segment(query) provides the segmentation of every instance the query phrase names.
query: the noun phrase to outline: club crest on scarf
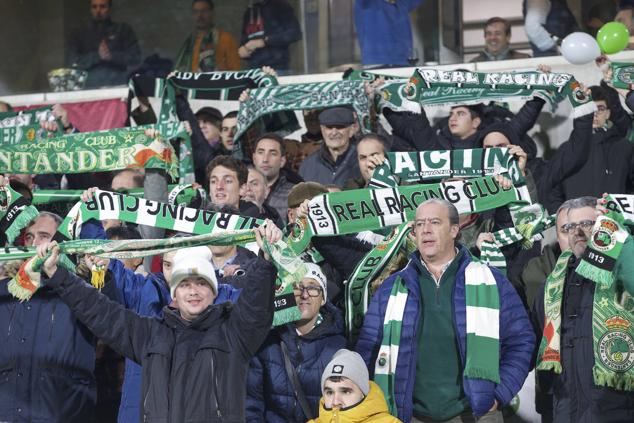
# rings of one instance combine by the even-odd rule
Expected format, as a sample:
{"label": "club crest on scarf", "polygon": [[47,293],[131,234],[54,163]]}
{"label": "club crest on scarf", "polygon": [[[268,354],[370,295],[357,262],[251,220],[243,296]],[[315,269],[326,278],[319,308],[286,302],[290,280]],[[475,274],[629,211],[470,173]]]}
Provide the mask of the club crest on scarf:
{"label": "club crest on scarf", "polygon": [[634,366],[634,340],[627,330],[631,327],[631,322],[621,316],[615,315],[604,321],[608,331],[599,339],[599,358],[604,365],[615,372],[624,372],[630,369]]}

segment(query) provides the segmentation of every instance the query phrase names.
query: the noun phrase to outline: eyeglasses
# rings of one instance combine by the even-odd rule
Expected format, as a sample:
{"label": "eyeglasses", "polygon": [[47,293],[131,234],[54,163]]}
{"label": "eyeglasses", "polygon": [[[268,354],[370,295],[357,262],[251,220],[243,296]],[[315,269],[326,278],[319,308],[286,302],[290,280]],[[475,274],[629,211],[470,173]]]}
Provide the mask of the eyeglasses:
{"label": "eyeglasses", "polygon": [[585,231],[589,230],[594,226],[595,222],[595,220],[584,220],[578,223],[568,223],[561,226],[561,232],[566,234],[574,231],[578,228],[580,228]]}
{"label": "eyeglasses", "polygon": [[317,297],[322,293],[322,289],[321,287],[313,286],[307,286],[307,287],[300,285],[297,284],[293,285],[293,291],[295,296],[303,296],[303,292],[307,292],[309,297]]}

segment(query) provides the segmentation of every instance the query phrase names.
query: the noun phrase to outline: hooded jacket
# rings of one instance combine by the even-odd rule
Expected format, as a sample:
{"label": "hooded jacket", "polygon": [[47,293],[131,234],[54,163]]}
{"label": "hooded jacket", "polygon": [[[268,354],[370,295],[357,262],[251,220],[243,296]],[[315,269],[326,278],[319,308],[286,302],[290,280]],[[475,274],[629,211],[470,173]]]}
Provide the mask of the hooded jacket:
{"label": "hooded jacket", "polygon": [[[521,388],[531,367],[531,360],[535,344],[535,334],[524,307],[515,289],[497,269],[491,267],[499,292],[499,332],[500,352],[499,365],[500,385],[487,380],[462,377],[464,392],[476,417],[480,417],[488,412],[496,399],[501,405],[506,405]],[[421,340],[417,339],[422,304],[417,266],[413,261],[418,252],[414,252],[405,268],[389,277],[377,290],[368,309],[356,348],[363,358],[372,376],[383,333],[383,323],[392,287],[397,277],[402,279],[408,291],[408,295],[404,311],[398,355],[398,362],[395,373],[395,397],[399,418],[406,423],[411,421],[413,414],[413,393],[418,355],[417,348]],[[463,251],[458,267],[453,293],[453,322],[463,369],[466,359],[466,304],[465,269],[472,259],[468,251]]]}
{"label": "hooded jacket", "polygon": [[319,418],[311,420],[307,423],[399,423],[402,421],[389,414],[387,404],[385,400],[384,395],[380,387],[372,381],[370,381],[370,391],[366,397],[358,404],[352,407],[343,410],[331,409],[326,409],[323,397],[320,401]]}
{"label": "hooded jacket", "polygon": [[272,264],[262,259],[257,259],[244,276],[252,282],[246,284],[235,304],[228,302],[211,305],[192,322],[183,321],[177,309],[165,308],[163,319],[142,317],[107,298],[61,267],[45,283],[52,287],[73,312],[94,334],[121,354],[142,365],[142,421],[166,423],[225,422],[244,422],[247,365],[268,333],[273,318],[273,287],[277,273]]}
{"label": "hooded jacket", "polygon": [[322,373],[336,351],[346,346],[346,340],[343,335],[344,331],[343,319],[340,311],[328,301],[320,310],[324,321],[304,336],[297,335],[295,324],[289,324],[273,329],[255,357],[251,361],[248,377],[246,421],[251,422],[273,423],[292,422],[304,423],[307,419],[295,396],[293,386],[286,372],[284,359],[279,342],[284,342],[288,350],[290,360],[296,370],[304,394],[311,408],[313,416],[317,415],[321,391],[320,386]]}

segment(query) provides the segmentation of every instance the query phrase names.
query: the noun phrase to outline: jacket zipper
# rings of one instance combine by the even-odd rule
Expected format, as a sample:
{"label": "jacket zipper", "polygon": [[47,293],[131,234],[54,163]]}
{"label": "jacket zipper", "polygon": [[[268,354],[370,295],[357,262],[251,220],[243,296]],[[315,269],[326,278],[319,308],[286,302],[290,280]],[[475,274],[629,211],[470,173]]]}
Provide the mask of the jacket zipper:
{"label": "jacket zipper", "polygon": [[55,314],[56,308],[56,304],[53,305],[53,310],[51,316],[51,326],[49,334],[49,343],[50,343],[52,339],[52,335],[54,323]]}
{"label": "jacket zipper", "polygon": [[214,391],[212,395],[213,395],[214,402],[216,409],[217,416],[220,418],[222,417],[222,413],[221,412],[217,395],[219,391],[218,392],[217,374],[215,370],[214,359],[214,353],[215,352],[211,351],[211,357],[210,362],[212,374]]}

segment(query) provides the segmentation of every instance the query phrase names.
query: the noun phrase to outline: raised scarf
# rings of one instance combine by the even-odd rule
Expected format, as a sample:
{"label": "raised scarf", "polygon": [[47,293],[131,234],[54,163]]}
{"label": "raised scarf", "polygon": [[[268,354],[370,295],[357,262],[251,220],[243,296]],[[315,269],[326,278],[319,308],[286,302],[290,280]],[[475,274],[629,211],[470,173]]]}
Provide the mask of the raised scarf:
{"label": "raised scarf", "polygon": [[[63,135],[62,126],[61,122],[54,117],[51,106],[26,110],[15,112],[6,112],[0,113],[0,145],[7,144],[17,144],[26,141],[32,142],[32,141],[44,139],[54,136],[59,136]],[[40,127],[40,121],[57,121],[57,131],[49,132]]]}
{"label": "raised scarf", "polygon": [[91,219],[103,220],[108,219],[115,219],[130,223],[134,223],[182,232],[197,234],[215,233],[229,230],[250,229],[260,226],[264,220],[224,213],[214,212],[168,204],[113,192],[97,190],[89,202],[78,202],[71,210],[58,229],[59,233],[69,239],[75,239],[81,231],[82,224]]}
{"label": "raised scarf", "polygon": [[406,237],[410,230],[408,223],[403,223],[393,229],[392,233],[368,252],[358,264],[345,282],[346,320],[346,326],[348,338],[351,342],[355,341],[362,327],[365,314],[372,298],[371,283],[388,268],[406,242]]}
{"label": "raised scarf", "polygon": [[[254,230],[249,230],[226,231],[187,237],[162,239],[110,241],[106,240],[72,240],[59,243],[60,250],[63,254],[60,258],[60,265],[74,272],[75,267],[65,254],[89,254],[104,258],[121,259],[150,256],[184,248],[205,245],[232,245],[255,241]],[[294,283],[300,281],[306,273],[305,265],[286,245],[282,240],[274,244],[264,243],[263,248],[270,255],[271,260],[278,270],[274,303],[274,313],[273,327],[301,319],[301,313],[296,305],[293,290]],[[30,258],[22,266],[16,276],[9,282],[8,289],[11,294],[22,301],[29,300],[39,287],[39,270],[44,261],[34,256],[34,248],[18,249],[0,255],[0,260],[23,258]]]}
{"label": "raised scarf", "polygon": [[[634,298],[616,283],[609,285],[602,283],[596,283],[592,309],[592,325],[594,362],[593,377],[595,385],[609,387],[617,390],[634,391]],[[545,315],[543,335],[540,344],[536,369],[546,371],[551,370],[558,374],[562,373],[561,356],[561,314],[564,288],[569,259],[573,254],[569,249],[562,253],[557,262],[553,271],[546,280],[544,302]],[[632,260],[630,247],[630,254],[621,260]],[[631,244],[632,240],[629,236],[627,242]],[[631,277],[631,275],[621,275],[625,277]]]}
{"label": "raised scarf", "polygon": [[488,73],[464,71],[447,71],[430,68],[418,68],[410,78],[408,83],[393,81],[387,84],[378,91],[380,107],[388,107],[394,110],[411,110],[417,107],[420,113],[420,105],[474,104],[492,101],[505,101],[512,98],[527,99],[534,97],[541,98],[553,107],[562,100],[568,99],[573,109],[574,118],[594,112],[594,104],[571,74],[544,73],[538,72],[494,72]]}
{"label": "raised scarf", "polygon": [[242,158],[242,150],[240,138],[257,120],[271,113],[292,110],[299,110],[318,109],[337,106],[351,106],[355,110],[360,127],[365,131],[369,130],[369,119],[370,105],[362,81],[333,81],[327,82],[282,85],[251,90],[248,100],[240,104],[237,120],[237,131],[235,136],[234,155],[238,158]]}
{"label": "raised scarf", "polygon": [[188,99],[233,101],[237,101],[241,93],[246,89],[269,87],[278,85],[277,78],[265,73],[260,69],[251,69],[242,71],[206,72],[197,73],[187,72],[176,72],[169,80],[144,76],[134,76],[129,83],[130,95],[133,97],[137,96],[162,98],[165,86],[168,82],[183,92]]}
{"label": "raised scarf", "polygon": [[478,148],[476,149],[444,150],[431,150],[415,152],[390,152],[386,154],[386,160],[374,170],[368,186],[372,188],[384,188],[396,186],[405,183],[417,183],[448,178],[470,178],[495,175],[506,173],[516,187],[526,184],[521,173],[517,161],[513,156],[508,154],[508,148]]}
{"label": "raised scarf", "polygon": [[[179,161],[169,142],[163,141],[175,137],[188,136],[181,122],[139,126],[132,128],[123,128],[104,131],[71,134],[30,143],[23,143],[4,146],[0,152],[0,173],[45,174],[52,173],[56,174],[81,173],[117,170],[129,168],[145,168],[162,169],[175,179],[179,173]],[[145,129],[157,129],[162,136],[155,138],[151,138],[145,135]]]}
{"label": "raised scarf", "polygon": [[455,206],[460,214],[472,214],[514,203],[521,205],[530,202],[530,197],[525,186],[520,188],[512,187],[508,190],[503,190],[492,176],[478,178],[432,184],[416,185],[379,189],[360,189],[319,195],[310,200],[308,217],[299,220],[296,230],[288,237],[289,245],[295,252],[301,252],[307,247],[312,236],[326,236],[353,233],[366,230],[376,230],[414,220],[417,206],[428,199],[439,198],[448,200]]}
{"label": "raised scarf", "polygon": [[20,194],[8,185],[4,186],[0,186],[0,247],[2,247],[7,243],[11,244],[19,234],[21,230],[29,224],[39,213],[37,209],[33,206]]}
{"label": "raised scarf", "polygon": [[[499,371],[500,346],[499,341],[499,293],[495,279],[489,267],[481,262],[472,260],[465,269],[466,333],[466,357],[463,373],[465,377],[489,380],[496,384],[500,384]],[[375,365],[374,380],[384,392],[390,413],[394,415],[398,415],[395,394],[396,374],[405,308],[408,300],[409,292],[401,276],[396,276],[389,297],[383,323],[383,335]]]}

